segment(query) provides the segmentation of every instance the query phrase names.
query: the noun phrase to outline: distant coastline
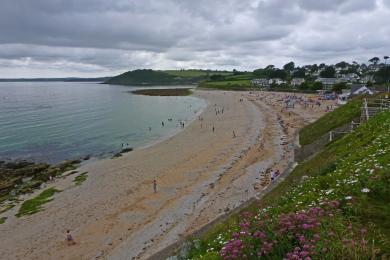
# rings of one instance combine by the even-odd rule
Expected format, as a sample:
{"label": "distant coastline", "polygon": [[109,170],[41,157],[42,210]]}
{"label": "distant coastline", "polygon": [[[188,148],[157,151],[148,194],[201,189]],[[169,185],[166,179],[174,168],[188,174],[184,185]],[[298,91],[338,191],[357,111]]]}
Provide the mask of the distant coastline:
{"label": "distant coastline", "polygon": [[88,78],[66,77],[68,78],[6,78],[0,79],[0,82],[104,82],[110,79],[112,77],[108,77]]}

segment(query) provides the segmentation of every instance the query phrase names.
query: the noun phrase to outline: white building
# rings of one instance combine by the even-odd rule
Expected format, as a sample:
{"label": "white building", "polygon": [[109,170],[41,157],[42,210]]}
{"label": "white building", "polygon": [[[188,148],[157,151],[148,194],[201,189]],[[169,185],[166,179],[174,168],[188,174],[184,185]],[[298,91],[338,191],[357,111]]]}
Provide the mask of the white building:
{"label": "white building", "polygon": [[306,81],[305,80],[304,78],[293,78],[291,81],[291,85],[294,86],[299,86]]}
{"label": "white building", "polygon": [[369,95],[373,95],[374,93],[375,92],[366,86],[353,86],[351,89],[351,94],[350,92],[351,97],[353,95],[362,95],[366,94]]}
{"label": "white building", "polygon": [[279,85],[284,84],[287,82],[279,78],[273,78],[275,79],[270,79],[269,82],[269,84],[274,84]]}
{"label": "white building", "polygon": [[324,88],[325,89],[327,90],[332,89],[335,84],[338,83],[336,78],[319,78],[315,80],[317,81],[315,82],[321,82]]}
{"label": "white building", "polygon": [[255,78],[257,79],[253,79],[251,82],[252,85],[256,86],[265,87],[269,87],[270,84],[268,79],[264,78]]}

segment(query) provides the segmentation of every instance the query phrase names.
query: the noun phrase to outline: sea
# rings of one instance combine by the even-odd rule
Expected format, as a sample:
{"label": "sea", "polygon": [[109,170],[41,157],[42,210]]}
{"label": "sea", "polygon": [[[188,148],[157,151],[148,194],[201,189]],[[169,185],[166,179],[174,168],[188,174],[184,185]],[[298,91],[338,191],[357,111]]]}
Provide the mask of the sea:
{"label": "sea", "polygon": [[[102,158],[109,157],[118,152],[123,148],[138,148],[150,145],[170,136],[181,130],[179,121],[190,122],[206,107],[206,102],[202,99],[191,96],[153,97],[132,94],[131,91],[141,88],[134,86],[123,86],[84,82],[0,82],[0,160],[27,160],[37,162],[57,163],[66,160],[83,158],[89,156],[93,158]],[[190,86],[174,86],[179,87],[187,88]],[[154,88],[168,88],[155,86]]]}

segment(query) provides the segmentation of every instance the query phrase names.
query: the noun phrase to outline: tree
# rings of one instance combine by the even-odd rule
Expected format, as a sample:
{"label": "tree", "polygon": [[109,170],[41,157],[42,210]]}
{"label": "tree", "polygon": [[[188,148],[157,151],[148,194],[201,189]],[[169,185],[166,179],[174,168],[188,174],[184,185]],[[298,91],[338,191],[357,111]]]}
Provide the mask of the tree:
{"label": "tree", "polygon": [[327,66],[323,63],[322,62],[319,66],[319,69],[322,69],[326,67]]}
{"label": "tree", "polygon": [[314,82],[311,87],[312,90],[319,90],[323,89],[323,84],[320,82]]}
{"label": "tree", "polygon": [[294,70],[295,66],[294,61],[293,63],[292,61],[288,63],[283,66],[283,68],[285,71],[292,72],[290,71]]}
{"label": "tree", "polygon": [[284,80],[284,78],[285,80],[287,76],[287,72],[283,70],[279,69],[276,69],[272,71],[270,75],[271,78],[280,78]]}
{"label": "tree", "polygon": [[369,62],[373,63],[375,66],[379,61],[380,59],[378,57],[374,57],[370,59]]}
{"label": "tree", "polygon": [[336,71],[335,70],[332,66],[326,66],[328,67],[324,67],[326,68],[320,72],[320,76],[324,78],[334,78],[335,76]]}
{"label": "tree", "polygon": [[318,71],[319,68],[317,64],[313,64],[311,67],[310,71],[313,73],[314,72]]}
{"label": "tree", "polygon": [[298,68],[292,73],[292,77],[295,78],[305,78],[305,74],[306,70],[303,68]]}
{"label": "tree", "polygon": [[376,82],[379,83],[385,83],[389,81],[390,77],[390,67],[388,66],[382,66],[376,73],[375,71],[374,77]]}
{"label": "tree", "polygon": [[310,86],[308,82],[306,81],[302,83],[299,87],[301,89],[306,90],[310,88]]}
{"label": "tree", "polygon": [[345,68],[349,66],[349,64],[347,62],[343,61],[341,62],[340,62],[334,65],[338,68]]}
{"label": "tree", "polygon": [[342,93],[342,89],[346,89],[347,87],[346,83],[345,82],[341,82],[336,84],[335,84],[332,89],[334,91],[339,94]]}

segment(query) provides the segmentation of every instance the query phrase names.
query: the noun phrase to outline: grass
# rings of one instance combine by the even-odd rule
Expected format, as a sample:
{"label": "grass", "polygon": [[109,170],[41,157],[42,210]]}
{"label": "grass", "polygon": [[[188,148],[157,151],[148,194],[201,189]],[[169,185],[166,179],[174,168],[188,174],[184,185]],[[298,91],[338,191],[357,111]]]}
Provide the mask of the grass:
{"label": "grass", "polygon": [[179,88],[175,89],[143,89],[132,91],[131,92],[135,94],[141,95],[152,96],[187,96],[192,94],[191,90],[190,89],[182,88]]}
{"label": "grass", "polygon": [[[381,257],[388,258],[390,251],[390,222],[388,218],[390,214],[390,131],[383,131],[390,128],[390,112],[382,112],[361,126],[353,132],[330,144],[325,149],[310,160],[302,163],[295,168],[289,176],[274,189],[263,197],[260,203],[254,203],[239,214],[232,215],[227,221],[217,225],[198,240],[193,241],[191,247],[187,252],[186,259],[223,259],[221,255],[234,245],[232,241],[239,239],[243,246],[235,249],[246,254],[248,259],[258,259],[257,255],[253,255],[254,249],[265,247],[253,235],[256,230],[262,230],[275,241],[271,251],[264,251],[261,256],[267,259],[280,259],[284,257],[295,248],[302,246],[295,236],[288,232],[285,236],[280,236],[280,229],[275,229],[284,217],[309,212],[315,208],[326,209],[331,201],[336,201],[339,205],[336,211],[319,218],[321,225],[313,230],[299,230],[300,234],[310,237],[317,235],[321,237],[310,253],[320,255],[325,259],[372,259]],[[367,235],[360,235],[360,230],[366,230]],[[334,233],[338,235],[329,239],[329,233]],[[260,223],[268,223],[260,228]]]}
{"label": "grass", "polygon": [[216,74],[221,75],[231,75],[232,73],[233,72],[223,71],[211,71],[201,70],[189,69],[187,70],[165,70],[166,73],[179,77],[191,77],[189,78],[196,77],[204,77],[214,75]]}
{"label": "grass", "polygon": [[302,129],[299,133],[299,141],[301,145],[306,145],[312,143],[331,130],[341,126],[350,122],[355,118],[359,117],[361,112],[362,100],[360,99],[355,99],[350,101],[346,104],[336,109],[332,112],[325,115],[318,120]]}
{"label": "grass", "polygon": [[37,197],[24,201],[21,206],[17,214],[16,215],[17,217],[21,217],[25,215],[30,215],[38,212],[43,209],[42,208],[43,205],[49,202],[53,199],[52,196],[56,193],[61,191],[54,188],[49,188],[40,193]]}
{"label": "grass", "polygon": [[77,185],[81,185],[85,180],[86,182],[87,176],[88,178],[87,172],[84,172],[74,178],[73,182]]}
{"label": "grass", "polygon": [[7,218],[8,217],[1,217],[0,220],[0,224],[6,223],[5,222]]}
{"label": "grass", "polygon": [[247,90],[253,88],[251,85],[250,80],[243,79],[245,80],[234,80],[214,81],[209,81],[203,82],[199,84],[199,87],[204,88],[209,88],[223,90]]}

